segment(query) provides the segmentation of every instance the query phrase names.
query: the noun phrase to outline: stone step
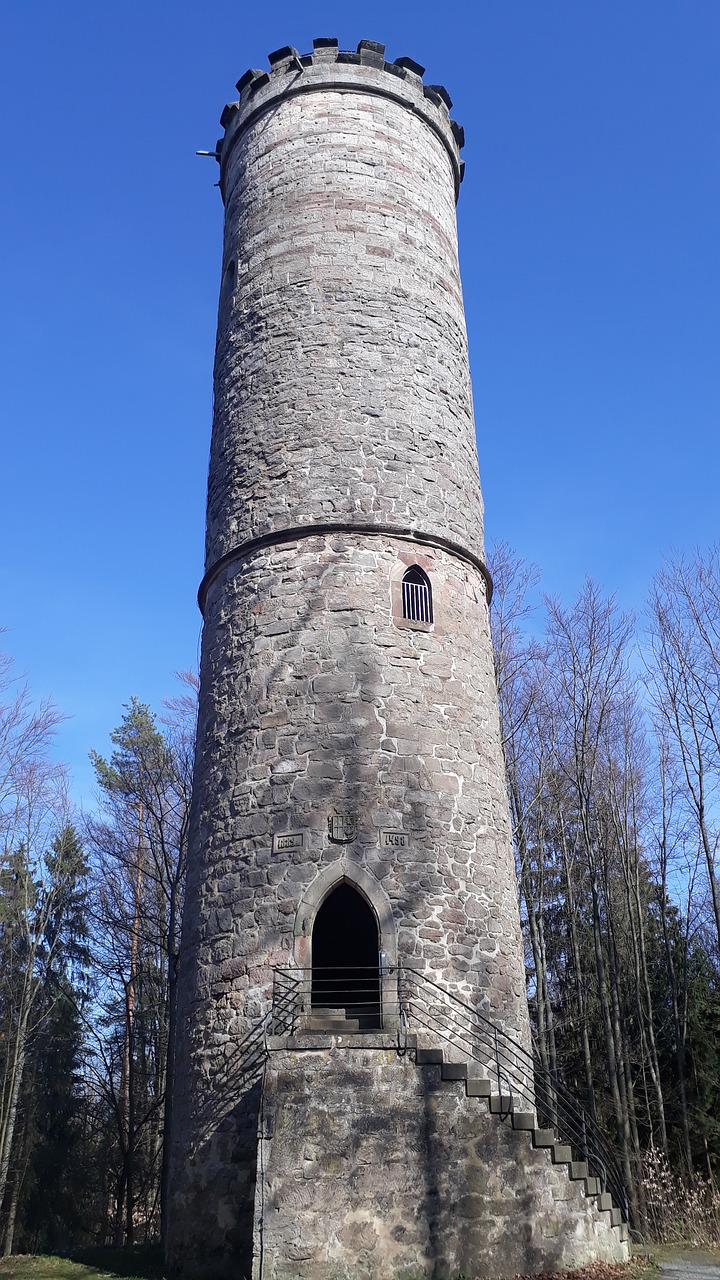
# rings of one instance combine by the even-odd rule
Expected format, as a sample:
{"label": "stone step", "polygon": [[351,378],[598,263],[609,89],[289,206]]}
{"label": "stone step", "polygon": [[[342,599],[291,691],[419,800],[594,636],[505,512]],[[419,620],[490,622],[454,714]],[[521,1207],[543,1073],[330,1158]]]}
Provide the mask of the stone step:
{"label": "stone step", "polygon": [[360,1026],[358,1019],[349,1019],[344,1016],[337,1016],[329,1017],[319,1013],[313,1013],[308,1017],[305,1029],[312,1032],[321,1032],[343,1034],[349,1034],[359,1032]]}
{"label": "stone step", "polygon": [[550,1148],[554,1147],[556,1140],[556,1136],[553,1130],[549,1129],[533,1129],[533,1146],[536,1148]]}
{"label": "stone step", "polygon": [[416,1061],[418,1065],[443,1065],[443,1051],[438,1049],[418,1047],[416,1051]]}
{"label": "stone step", "polygon": [[513,1110],[513,1097],[509,1094],[493,1094],[490,1096],[489,1109],[492,1114],[509,1115]]}
{"label": "stone step", "polygon": [[613,1206],[612,1198],[610,1194],[606,1192],[602,1192],[597,1198],[598,1209],[602,1212],[612,1210]]}
{"label": "stone step", "polygon": [[571,1165],[573,1160],[571,1147],[567,1144],[556,1141],[551,1148],[552,1152],[552,1159],[554,1164],[564,1164]]}
{"label": "stone step", "polygon": [[623,1223],[622,1211],[616,1207],[611,1208],[611,1220],[612,1226],[617,1227],[621,1226]]}
{"label": "stone step", "polygon": [[619,1228],[619,1233],[621,1241],[627,1241],[629,1238],[629,1229],[627,1224],[625,1221],[621,1221]]}
{"label": "stone step", "polygon": [[599,1178],[595,1176],[590,1176],[585,1179],[585,1194],[588,1196],[598,1196],[601,1192],[601,1183]]}
{"label": "stone step", "polygon": [[441,1078],[446,1081],[466,1081],[468,1074],[468,1067],[466,1062],[443,1062],[441,1069]]}
{"label": "stone step", "polygon": [[492,1085],[490,1081],[484,1078],[478,1077],[469,1077],[466,1081],[466,1095],[469,1097],[486,1098],[490,1098],[492,1090]]}
{"label": "stone step", "polygon": [[586,1162],[572,1161],[569,1168],[569,1175],[572,1180],[585,1180],[588,1175],[588,1166]]}
{"label": "stone step", "polygon": [[529,1131],[534,1131],[536,1124],[536,1117],[534,1112],[518,1112],[514,1111],[512,1115],[512,1126],[514,1130]]}

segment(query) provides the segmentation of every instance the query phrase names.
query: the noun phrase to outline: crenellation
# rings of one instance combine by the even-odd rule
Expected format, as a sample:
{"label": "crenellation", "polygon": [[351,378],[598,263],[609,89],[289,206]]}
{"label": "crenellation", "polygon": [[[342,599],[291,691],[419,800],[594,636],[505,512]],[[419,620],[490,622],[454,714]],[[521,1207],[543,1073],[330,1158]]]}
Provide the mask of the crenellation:
{"label": "crenellation", "polygon": [[268,59],[272,69],[287,70],[289,65],[299,59],[299,53],[297,49],[292,46],[284,46],[279,49],[269,54]]}

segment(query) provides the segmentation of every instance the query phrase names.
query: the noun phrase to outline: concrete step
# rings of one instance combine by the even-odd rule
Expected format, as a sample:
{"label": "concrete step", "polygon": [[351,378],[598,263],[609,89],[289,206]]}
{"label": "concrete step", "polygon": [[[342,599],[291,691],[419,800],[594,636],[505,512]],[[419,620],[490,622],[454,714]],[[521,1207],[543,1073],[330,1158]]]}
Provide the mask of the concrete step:
{"label": "concrete step", "polygon": [[483,1098],[487,1099],[491,1097],[492,1085],[490,1081],[484,1078],[478,1077],[469,1077],[466,1081],[466,1096],[471,1097]]}
{"label": "concrete step", "polygon": [[588,1174],[588,1166],[586,1162],[572,1161],[569,1168],[569,1175],[572,1180],[583,1180],[587,1178]]}
{"label": "concrete step", "polygon": [[585,1194],[588,1196],[598,1196],[601,1192],[601,1183],[599,1178],[594,1176],[590,1176],[585,1179]]}
{"label": "concrete step", "polygon": [[611,1222],[614,1227],[619,1227],[623,1222],[623,1218],[621,1210],[614,1206],[611,1210]]}
{"label": "concrete step", "polygon": [[536,1148],[551,1148],[555,1146],[556,1138],[554,1131],[550,1129],[533,1129],[533,1146]]}
{"label": "concrete step", "polygon": [[606,1192],[602,1192],[597,1198],[598,1209],[602,1212],[612,1210],[613,1206],[612,1198],[610,1194]]}
{"label": "concrete step", "polygon": [[509,1115],[513,1110],[513,1097],[509,1094],[492,1094],[490,1097],[489,1109],[492,1114]]}
{"label": "concrete step", "polygon": [[514,1130],[533,1131],[536,1125],[536,1117],[534,1112],[520,1112],[514,1111],[512,1115],[512,1126]]}
{"label": "concrete step", "polygon": [[619,1229],[620,1239],[623,1241],[627,1241],[629,1238],[629,1229],[627,1224],[625,1221],[621,1221]]}
{"label": "concrete step", "polygon": [[418,1047],[416,1051],[416,1061],[418,1065],[443,1065],[443,1054],[442,1050],[430,1048],[424,1048]]}
{"label": "concrete step", "polygon": [[468,1071],[468,1067],[466,1062],[443,1062],[441,1069],[441,1078],[446,1081],[463,1081],[467,1079]]}

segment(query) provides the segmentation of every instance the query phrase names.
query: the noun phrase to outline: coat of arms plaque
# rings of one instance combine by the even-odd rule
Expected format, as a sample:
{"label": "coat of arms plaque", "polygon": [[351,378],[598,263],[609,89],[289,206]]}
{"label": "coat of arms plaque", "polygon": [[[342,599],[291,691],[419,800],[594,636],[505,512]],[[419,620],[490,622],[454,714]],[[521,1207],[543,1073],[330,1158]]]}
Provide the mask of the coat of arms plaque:
{"label": "coat of arms plaque", "polygon": [[328,834],[331,841],[335,843],[348,843],[354,840],[357,834],[358,826],[358,814],[353,811],[346,811],[334,810],[328,818]]}

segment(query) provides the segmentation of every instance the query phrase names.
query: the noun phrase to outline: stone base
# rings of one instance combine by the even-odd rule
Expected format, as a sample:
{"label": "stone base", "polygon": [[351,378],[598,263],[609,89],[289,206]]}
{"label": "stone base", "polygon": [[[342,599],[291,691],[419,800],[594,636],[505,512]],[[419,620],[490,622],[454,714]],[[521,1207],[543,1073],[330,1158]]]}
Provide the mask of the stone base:
{"label": "stone base", "polygon": [[533,1149],[531,1133],[513,1130],[510,1119],[491,1114],[484,1099],[467,1097],[462,1081],[441,1081],[439,1067],[417,1065],[411,1052],[402,1058],[391,1049],[361,1045],[359,1036],[354,1046],[344,1041],[322,1049],[279,1049],[271,1054],[266,1073],[258,1152],[254,1228],[254,1280],[389,1280],[393,1277],[509,1276],[579,1267],[596,1260],[625,1262],[629,1252],[608,1212],[599,1212],[595,1199],[585,1195],[585,1181],[571,1181],[566,1165],[553,1165],[549,1150]]}

